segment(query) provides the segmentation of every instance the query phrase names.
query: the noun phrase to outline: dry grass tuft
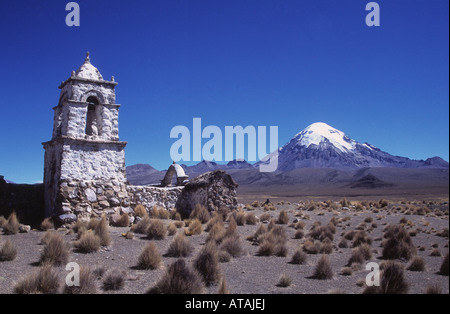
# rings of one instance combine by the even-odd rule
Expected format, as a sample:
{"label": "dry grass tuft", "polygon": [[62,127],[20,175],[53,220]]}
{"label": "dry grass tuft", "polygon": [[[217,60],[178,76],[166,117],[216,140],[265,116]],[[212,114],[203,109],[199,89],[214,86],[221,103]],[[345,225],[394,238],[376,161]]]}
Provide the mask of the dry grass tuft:
{"label": "dry grass tuft", "polygon": [[286,274],[282,274],[279,279],[279,281],[277,285],[279,287],[289,287],[292,283],[292,279]]}
{"label": "dry grass tuft", "polygon": [[271,256],[273,255],[275,251],[275,247],[274,243],[270,242],[271,241],[264,240],[259,246],[258,250],[257,255],[262,256]]}
{"label": "dry grass tuft", "polygon": [[86,229],[89,230],[95,230],[95,229],[99,224],[100,223],[100,219],[96,218],[91,218],[89,221]]}
{"label": "dry grass tuft", "polygon": [[388,261],[383,264],[381,275],[380,285],[379,287],[375,286],[370,287],[366,287],[363,293],[366,294],[405,294],[409,291],[409,286],[404,277],[404,272],[402,264],[394,261]]}
{"label": "dry grass tuft", "polygon": [[195,272],[188,267],[183,259],[179,259],[168,267],[166,272],[160,280],[154,287],[150,288],[147,292],[149,294],[200,294],[203,290],[203,286],[196,272]]}
{"label": "dry grass tuft", "polygon": [[167,228],[168,234],[170,236],[172,236],[176,234],[177,232],[177,228],[174,222],[170,222]]}
{"label": "dry grass tuft", "polygon": [[40,229],[43,231],[46,231],[51,229],[55,229],[54,223],[50,217],[47,217],[42,221],[40,225]]}
{"label": "dry grass tuft", "polygon": [[322,243],[319,241],[314,241],[311,239],[307,239],[303,244],[303,250],[309,254],[319,254],[322,250]]}
{"label": "dry grass tuft", "polygon": [[404,278],[403,265],[399,263],[395,262],[389,261],[382,272],[381,277],[381,289],[382,293],[387,294],[404,294],[408,292],[409,288],[407,283]]}
{"label": "dry grass tuft", "polygon": [[161,219],[166,220],[170,218],[170,214],[168,210],[162,207],[159,208],[158,218]]}
{"label": "dry grass tuft", "polygon": [[135,215],[142,218],[148,215],[146,208],[143,205],[139,204],[135,207],[134,211]]}
{"label": "dry grass tuft", "polygon": [[244,211],[240,210],[234,215],[236,223],[238,226],[242,226],[245,225],[246,221],[246,213]]}
{"label": "dry grass tuft", "polygon": [[19,294],[57,294],[60,286],[58,275],[53,269],[51,265],[45,264],[36,272],[28,275],[21,279],[15,284],[14,289],[14,293]]}
{"label": "dry grass tuft", "polygon": [[420,272],[425,271],[425,262],[423,258],[419,256],[414,256],[410,263],[407,267],[407,270],[411,271],[415,271]]}
{"label": "dry grass tuft", "polygon": [[287,212],[284,210],[282,210],[279,214],[279,215],[276,222],[278,223],[276,224],[288,224],[289,220],[289,218]]}
{"label": "dry grass tuft", "polygon": [[7,221],[4,216],[0,216],[0,228],[4,228],[3,227],[6,223]]}
{"label": "dry grass tuft", "polygon": [[88,229],[88,222],[87,222],[83,220],[77,220],[77,221],[72,227],[72,231],[75,233],[79,233],[80,230],[82,230],[84,231]]}
{"label": "dry grass tuft", "polygon": [[258,220],[255,215],[254,213],[247,213],[245,217],[246,217],[246,224],[251,225],[256,225],[258,221]]}
{"label": "dry grass tuft", "polygon": [[67,286],[69,285],[64,285],[63,294],[97,294],[98,289],[97,287],[97,283],[96,279],[97,277],[89,268],[81,267],[79,277],[79,285]]}
{"label": "dry grass tuft", "polygon": [[449,276],[449,253],[447,253],[441,265],[440,269],[439,274],[446,276]]}
{"label": "dry grass tuft", "polygon": [[365,260],[363,253],[358,249],[356,248],[352,250],[352,254],[347,264],[347,266],[351,266],[353,264],[362,264]]}
{"label": "dry grass tuft", "polygon": [[410,235],[402,225],[393,225],[386,228],[384,236],[387,239],[382,243],[383,249],[382,255],[384,259],[404,259],[408,260],[412,258],[416,253],[416,249],[412,243]]}
{"label": "dry grass tuft", "polygon": [[128,214],[124,213],[122,213],[117,221],[115,222],[115,226],[118,227],[129,227],[130,223],[130,220]]}
{"label": "dry grass tuft", "polygon": [[119,271],[114,269],[110,271],[109,271],[104,275],[102,283],[102,289],[105,291],[116,291],[120,290],[124,287],[126,276],[126,275],[123,271]]}
{"label": "dry grass tuft", "polygon": [[243,254],[243,250],[240,239],[239,237],[226,237],[223,241],[220,247],[221,250],[226,252],[233,257],[238,257],[242,255]]}
{"label": "dry grass tuft", "polygon": [[83,233],[79,239],[75,242],[74,243],[74,247],[78,252],[83,253],[90,253],[95,252],[99,250],[101,245],[101,241],[99,237],[94,233],[92,231],[88,231],[84,233]]}
{"label": "dry grass tuft", "polygon": [[136,225],[133,230],[133,232],[140,234],[146,234],[148,233],[148,229],[151,223],[151,219],[150,218],[146,213],[142,218]]}
{"label": "dry grass tuft", "polygon": [[189,222],[189,224],[188,228],[185,228],[185,234],[188,236],[198,235],[202,233],[203,229],[202,224],[200,220],[196,218],[195,218]]}
{"label": "dry grass tuft", "polygon": [[257,208],[261,206],[261,205],[258,201],[254,201],[251,205],[252,207]]}
{"label": "dry grass tuft", "polygon": [[353,268],[351,267],[345,267],[341,269],[341,275],[346,276],[351,276],[353,273]]}
{"label": "dry grass tuft", "polygon": [[348,248],[348,241],[344,238],[342,238],[338,245],[339,248]]}
{"label": "dry grass tuft", "polygon": [[271,219],[271,215],[268,213],[264,213],[259,216],[261,217],[259,217],[261,222],[268,221]]}
{"label": "dry grass tuft", "polygon": [[247,240],[252,241],[258,241],[258,240],[260,237],[262,235],[268,232],[268,231],[267,227],[263,224],[261,223],[258,228],[253,235],[252,235],[247,238]]}
{"label": "dry grass tuft", "polygon": [[297,229],[294,235],[295,240],[296,239],[300,239],[304,238],[305,235],[303,230],[299,229],[298,231]]}
{"label": "dry grass tuft", "polygon": [[47,239],[47,243],[44,248],[41,254],[39,262],[41,264],[49,264],[58,266],[66,264],[68,260],[69,254],[68,244],[64,240],[62,235],[56,232],[50,232]]}
{"label": "dry grass tuft", "polygon": [[226,231],[225,237],[233,237],[238,236],[237,229],[237,224],[233,216],[231,216]]}
{"label": "dry grass tuft", "polygon": [[220,273],[218,252],[216,244],[213,242],[208,242],[200,252],[194,261],[194,268],[198,271],[202,278],[206,286],[209,286],[218,283],[220,278]]}
{"label": "dry grass tuft", "polygon": [[147,235],[148,239],[156,240],[160,240],[164,239],[166,234],[167,230],[163,222],[159,219],[151,219],[149,226],[147,230]]}
{"label": "dry grass tuft", "polygon": [[210,230],[209,231],[206,241],[209,242],[209,241],[213,241],[217,244],[221,243],[225,237],[226,231],[222,222],[217,222],[219,223],[214,224]]}
{"label": "dry grass tuft", "polygon": [[203,224],[207,223],[211,218],[211,216],[207,209],[203,205],[199,204],[196,204],[193,211],[191,213],[189,218],[192,219],[197,219]]}
{"label": "dry grass tuft", "polygon": [[307,257],[306,253],[305,253],[300,249],[296,251],[292,257],[290,262],[291,264],[295,264],[302,265],[306,263]]}
{"label": "dry grass tuft", "polygon": [[334,237],[333,235],[335,231],[335,227],[332,225],[321,226],[319,221],[318,223],[313,224],[308,235],[311,239],[320,240],[318,241],[323,241],[326,239],[333,241]]}
{"label": "dry grass tuft", "polygon": [[93,229],[96,235],[99,237],[101,246],[109,246],[111,243],[111,239],[109,231],[109,226],[106,217],[106,215],[102,215],[101,219],[98,223]]}
{"label": "dry grass tuft", "polygon": [[428,285],[426,289],[425,294],[442,294],[442,288],[440,286],[436,285]]}
{"label": "dry grass tuft", "polygon": [[6,223],[3,224],[3,230],[4,234],[9,235],[13,235],[18,233],[20,224],[17,218],[17,216],[15,212],[13,212],[9,217],[6,222]]}
{"label": "dry grass tuft", "polygon": [[190,245],[189,240],[185,237],[184,233],[178,233],[175,237],[170,245],[166,254],[167,256],[172,257],[186,257],[190,255],[193,250],[192,246]]}
{"label": "dry grass tuft", "polygon": [[10,240],[7,240],[3,245],[0,250],[0,262],[8,261],[12,261],[16,258],[17,254],[17,252]]}
{"label": "dry grass tuft", "polygon": [[222,279],[219,290],[218,289],[218,294],[230,294],[230,292],[227,286],[227,284],[225,278],[222,278]]}
{"label": "dry grass tuft", "polygon": [[154,219],[158,219],[159,217],[159,211],[160,207],[155,205],[154,205],[150,211],[149,212],[149,216]]}
{"label": "dry grass tuft", "polygon": [[159,268],[162,262],[162,258],[158,251],[158,249],[156,245],[153,241],[150,241],[144,248],[141,253],[138,259],[138,268],[143,269],[149,269],[153,270]]}
{"label": "dry grass tuft", "polygon": [[48,230],[50,231],[45,232],[40,241],[40,244],[45,245],[47,245],[49,241],[49,240],[52,236],[52,233],[56,233],[56,231]]}
{"label": "dry grass tuft", "polygon": [[283,257],[287,256],[288,250],[286,246],[287,238],[285,230],[282,226],[272,225],[274,226],[268,229],[269,231],[258,236],[257,241],[260,243],[257,255],[262,256],[269,256],[274,255],[278,256]]}
{"label": "dry grass tuft", "polygon": [[329,259],[327,255],[321,255],[317,264],[314,271],[313,278],[323,280],[328,280],[333,278],[333,273]]}
{"label": "dry grass tuft", "polygon": [[211,218],[206,225],[204,230],[207,232],[209,232],[212,228],[214,225],[218,223],[223,225],[223,219],[221,215],[214,211]]}
{"label": "dry grass tuft", "polygon": [[367,235],[366,231],[362,230],[359,230],[354,234],[353,239],[353,247],[357,247],[362,245],[365,244],[371,245],[372,243],[372,238],[371,238]]}
{"label": "dry grass tuft", "polygon": [[437,248],[436,248],[432,250],[430,254],[430,256],[435,257],[440,257],[442,256],[441,251]]}

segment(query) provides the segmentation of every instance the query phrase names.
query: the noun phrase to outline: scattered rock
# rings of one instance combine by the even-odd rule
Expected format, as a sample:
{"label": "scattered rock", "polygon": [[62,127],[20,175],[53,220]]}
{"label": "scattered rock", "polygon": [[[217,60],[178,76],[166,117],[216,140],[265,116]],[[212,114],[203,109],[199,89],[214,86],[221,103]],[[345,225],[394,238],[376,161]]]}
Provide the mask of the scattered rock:
{"label": "scattered rock", "polygon": [[112,207],[113,206],[120,206],[120,201],[116,198],[110,198],[109,201]]}
{"label": "scattered rock", "polygon": [[86,189],[85,191],[85,195],[88,201],[91,202],[96,202],[97,200],[97,196],[95,192],[91,189]]}
{"label": "scattered rock", "polygon": [[77,217],[76,215],[71,213],[72,214],[65,214],[58,216],[58,219],[63,223],[71,223],[77,221]]}
{"label": "scattered rock", "polygon": [[20,225],[19,228],[19,232],[22,233],[27,233],[31,231],[31,226],[27,225]]}
{"label": "scattered rock", "polygon": [[110,207],[110,203],[108,201],[104,200],[99,202],[99,206],[102,208],[106,208]]}

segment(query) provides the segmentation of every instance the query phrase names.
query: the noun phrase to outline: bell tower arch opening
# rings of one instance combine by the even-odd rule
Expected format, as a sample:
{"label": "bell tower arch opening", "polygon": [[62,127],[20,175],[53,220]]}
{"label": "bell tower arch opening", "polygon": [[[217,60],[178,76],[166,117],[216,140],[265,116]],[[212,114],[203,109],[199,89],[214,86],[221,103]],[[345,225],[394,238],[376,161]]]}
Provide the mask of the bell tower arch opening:
{"label": "bell tower arch opening", "polygon": [[88,104],[86,118],[86,127],[85,131],[86,135],[93,136],[100,135],[99,132],[99,127],[98,127],[100,124],[97,118],[98,114],[99,103],[98,99],[94,96],[89,96],[86,101]]}

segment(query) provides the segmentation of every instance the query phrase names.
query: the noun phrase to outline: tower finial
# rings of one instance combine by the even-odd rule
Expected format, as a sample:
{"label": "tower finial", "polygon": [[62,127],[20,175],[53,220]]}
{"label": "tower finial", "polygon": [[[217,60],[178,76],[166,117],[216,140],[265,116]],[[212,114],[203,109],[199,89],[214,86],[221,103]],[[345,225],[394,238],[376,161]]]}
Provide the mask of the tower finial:
{"label": "tower finial", "polygon": [[90,62],[90,55],[89,51],[86,53],[86,57],[85,62],[91,63]]}

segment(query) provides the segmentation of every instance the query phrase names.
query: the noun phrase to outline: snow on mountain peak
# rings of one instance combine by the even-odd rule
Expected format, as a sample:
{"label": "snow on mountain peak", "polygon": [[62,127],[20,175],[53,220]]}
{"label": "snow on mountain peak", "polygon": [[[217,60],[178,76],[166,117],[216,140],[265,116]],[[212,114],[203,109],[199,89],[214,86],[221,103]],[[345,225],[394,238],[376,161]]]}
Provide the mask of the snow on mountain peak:
{"label": "snow on mountain peak", "polygon": [[355,148],[356,142],[347,137],[343,132],[336,129],[323,122],[318,122],[312,124],[296,135],[297,143],[308,148],[311,145],[318,145],[326,140],[327,140],[334,146],[342,152],[346,152]]}

